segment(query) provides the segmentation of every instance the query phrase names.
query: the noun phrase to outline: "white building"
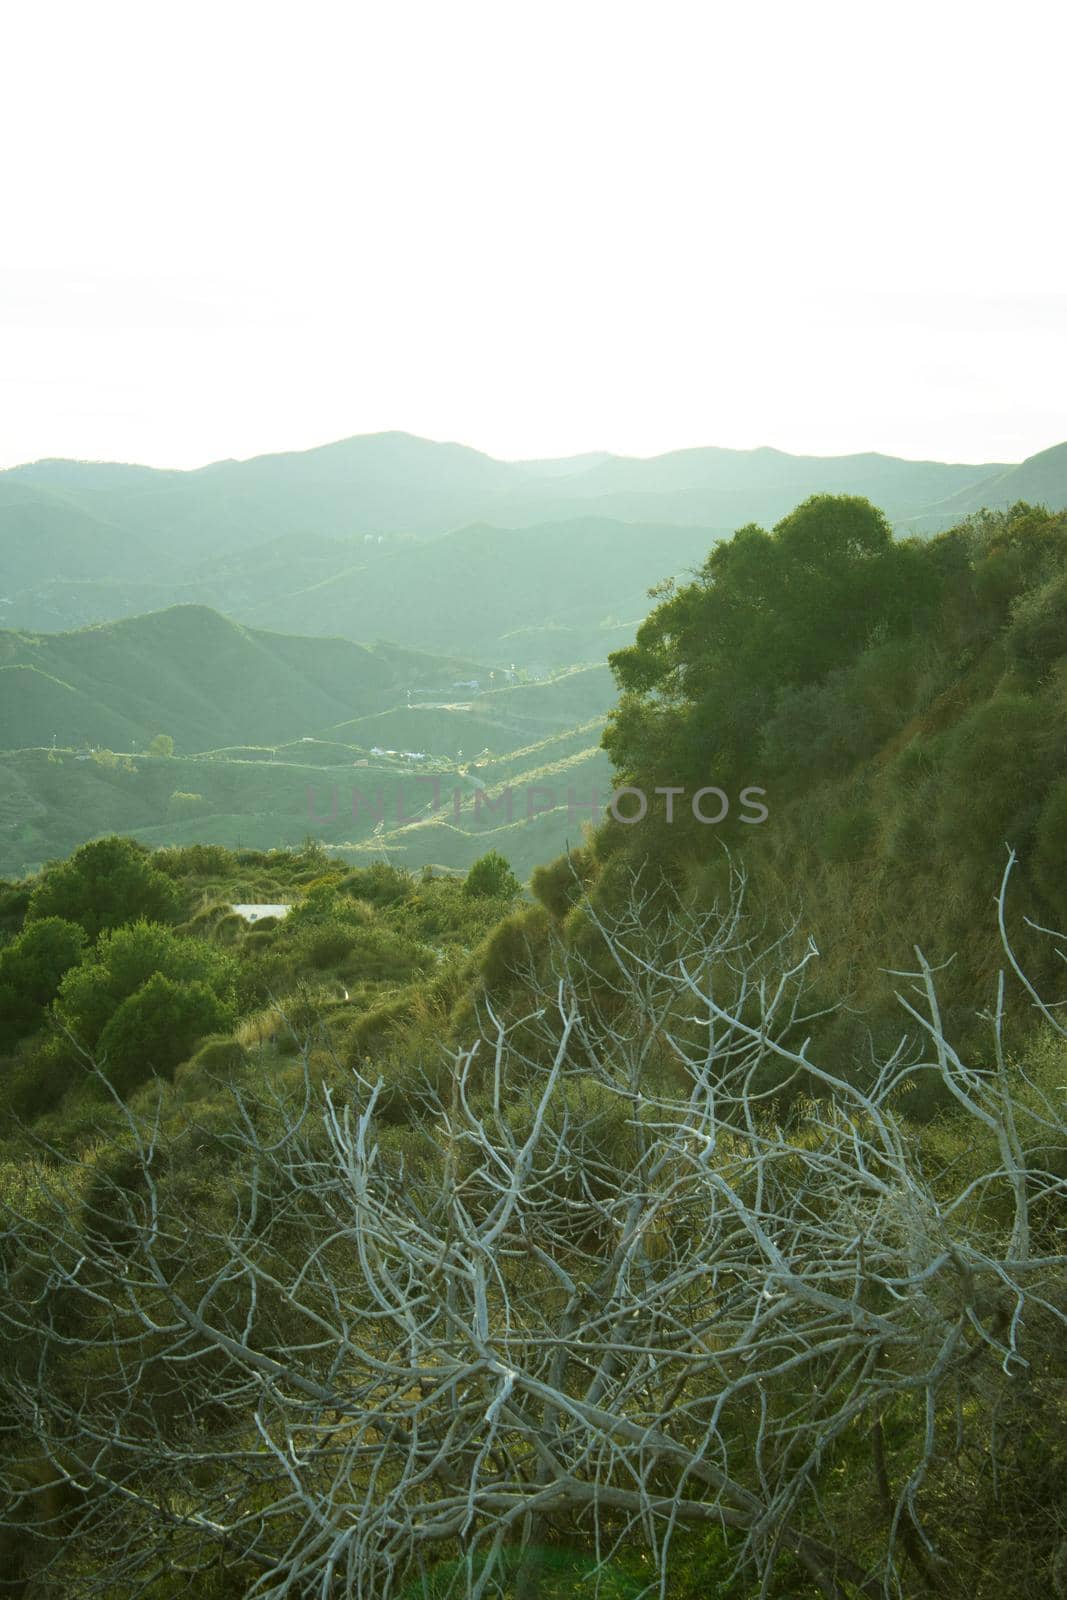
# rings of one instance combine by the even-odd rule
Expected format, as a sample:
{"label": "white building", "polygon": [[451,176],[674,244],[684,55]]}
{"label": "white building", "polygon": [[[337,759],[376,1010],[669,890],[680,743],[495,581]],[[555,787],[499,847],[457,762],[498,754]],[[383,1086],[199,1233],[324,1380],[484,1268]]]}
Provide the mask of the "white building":
{"label": "white building", "polygon": [[254,923],[267,917],[278,918],[284,917],[291,908],[291,903],[244,903],[232,905],[232,910],[249,923]]}

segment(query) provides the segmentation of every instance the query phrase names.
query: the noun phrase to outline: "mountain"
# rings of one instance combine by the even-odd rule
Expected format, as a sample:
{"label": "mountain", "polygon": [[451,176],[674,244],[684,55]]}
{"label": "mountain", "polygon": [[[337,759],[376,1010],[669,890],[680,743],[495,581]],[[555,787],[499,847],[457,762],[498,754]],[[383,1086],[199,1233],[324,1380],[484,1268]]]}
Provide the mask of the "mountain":
{"label": "mountain", "polygon": [[383,651],[338,638],[305,639],[247,628],[199,605],[179,607],[61,634],[0,633],[0,749],[50,745],[102,745],[125,751],[141,747],[158,732],[168,732],[183,751],[202,751],[228,745],[274,745],[323,727],[382,710],[404,697],[410,684],[439,686],[443,693],[457,677],[477,670],[469,662]]}
{"label": "mountain", "polygon": [[[359,436],[305,451],[274,454],[184,471],[115,464],[44,460],[0,472],[0,618],[15,627],[59,630],[177,603],[203,603],[255,622],[254,606],[283,601],[290,593],[420,541],[434,540],[472,526],[515,530],[588,519],[701,528],[721,535],[750,520],[771,524],[814,491],[852,492],[870,496],[897,523],[931,529],[945,525],[957,502],[971,502],[984,486],[1039,463],[966,465],[908,461],[873,453],[819,458],[772,450],[688,449],[641,460],[597,452],[556,460],[504,462],[465,446],[395,432]],[[1050,504],[1067,503],[1067,476],[1059,463],[1037,472]],[[387,616],[380,620],[374,635],[392,633]]]}
{"label": "mountain", "polygon": [[1067,509],[1067,443],[1062,443],[1032,456],[1017,465],[991,474],[976,485],[959,491],[931,508],[931,512],[946,525],[983,508],[1006,509],[1020,502],[1046,506],[1051,510]]}
{"label": "mountain", "polygon": [[[356,855],[381,853],[419,867],[428,860],[463,868],[495,843],[526,871],[574,837],[587,813],[571,814],[567,792],[610,794],[609,763],[598,743],[615,690],[607,665],[568,669],[542,682],[522,681],[522,674],[392,644],[362,645],[346,639],[289,635],[245,627],[201,606],[187,605],[61,634],[0,633],[0,874],[29,871],[94,836],[119,829],[153,845],[197,841],[265,848],[298,844],[311,832]],[[174,756],[149,756],[145,746],[160,731],[176,740]],[[527,818],[524,789],[538,785],[535,814]],[[429,806],[434,783],[442,795],[438,815]],[[383,816],[388,830],[383,839],[372,831]],[[367,795],[367,806],[352,804],[356,789]]]}
{"label": "mountain", "polygon": [[680,573],[701,564],[717,536],[714,529],[627,523],[589,517],[571,522],[517,529],[475,525],[424,544],[402,546],[373,562],[348,568],[312,586],[251,607],[247,615],[258,625],[304,633],[342,633],[359,640],[383,635],[421,650],[455,649],[478,658],[538,667],[601,659],[627,639],[648,608],[647,589],[666,573]]}

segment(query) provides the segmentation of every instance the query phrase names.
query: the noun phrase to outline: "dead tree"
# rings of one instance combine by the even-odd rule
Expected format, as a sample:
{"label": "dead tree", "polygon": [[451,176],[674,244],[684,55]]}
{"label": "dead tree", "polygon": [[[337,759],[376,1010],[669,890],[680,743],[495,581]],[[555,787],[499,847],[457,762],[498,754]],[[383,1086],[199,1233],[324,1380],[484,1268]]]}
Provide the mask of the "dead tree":
{"label": "dead tree", "polygon": [[[761,950],[746,931],[738,897],[722,914],[668,917],[654,930],[637,886],[625,914],[608,922],[587,905],[590,957],[564,953],[540,1006],[510,1021],[486,1009],[481,1037],[454,1053],[450,1090],[427,1097],[408,1128],[382,1127],[371,1076],[323,1089],[307,1073],[303,1103],[235,1101],[198,1174],[180,1170],[158,1123],[127,1115],[137,1179],[86,1195],[78,1164],[44,1163],[7,1196],[1,1320],[8,1344],[1,1383],[9,1528],[27,1528],[71,1595],[142,1593],[165,1571],[197,1577],[218,1564],[242,1575],[248,1595],[392,1598],[446,1557],[466,1560],[463,1595],[491,1595],[505,1556],[566,1531],[604,1562],[639,1543],[658,1574],[648,1593],[666,1595],[671,1542],[682,1529],[720,1528],[761,1594],[785,1552],[830,1600],[954,1593],[948,1555],[923,1514],[924,1488],[942,1453],[995,1410],[996,1394],[1024,1380],[1039,1330],[1062,1323],[1066,1258],[1052,1247],[1047,1208],[1063,1189],[1041,1150],[1067,1142],[1063,1104],[1005,1059],[1003,974],[983,1065],[965,1063],[944,1034],[934,976],[922,955],[901,979],[900,1002],[927,1048],[901,1048],[860,1086],[814,1060],[804,1033],[805,978],[818,953],[780,940]],[[896,1109],[902,1085],[931,1074],[942,1084],[966,1133],[967,1162],[933,1161]],[[846,1517],[834,1491],[834,1464],[868,1462],[870,1510]],[[1003,924],[1006,873],[999,900],[1007,973],[1025,986]],[[1063,1037],[1056,1011],[1029,991],[1037,1014]]]}

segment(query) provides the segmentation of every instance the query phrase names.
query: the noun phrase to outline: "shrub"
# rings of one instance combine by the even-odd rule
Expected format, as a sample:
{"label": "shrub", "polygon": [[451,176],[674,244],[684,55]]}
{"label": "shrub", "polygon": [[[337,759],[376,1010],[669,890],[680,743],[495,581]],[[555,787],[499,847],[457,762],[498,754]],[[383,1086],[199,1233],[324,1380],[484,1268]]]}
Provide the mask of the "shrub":
{"label": "shrub", "polygon": [[148,850],[131,839],[112,836],[85,844],[65,861],[50,865],[31,896],[26,920],[59,917],[78,924],[92,940],[104,931],[143,918],[158,923],[173,923],[179,919],[182,895],[173,880],[155,869]]}
{"label": "shrub", "polygon": [[463,885],[465,894],[469,895],[511,900],[518,895],[521,887],[506,858],[496,850],[492,850],[471,865]]}
{"label": "shrub", "polygon": [[0,1048],[6,1048],[39,1025],[43,1018],[45,1008],[54,997],[65,973],[81,959],[86,936],[80,926],[57,917],[49,917],[29,924],[7,948],[0,952]]}
{"label": "shrub", "polygon": [[1021,670],[1041,677],[1067,650],[1067,572],[1063,572],[1039,589],[1021,596],[1012,608],[1012,620],[1005,634],[1005,645],[1009,660]]}
{"label": "shrub", "polygon": [[1035,858],[1036,874],[1040,889],[1058,917],[1060,929],[1067,931],[1067,776],[1059,779],[1049,790],[1037,822],[1035,841]]}
{"label": "shrub", "polygon": [[318,971],[341,964],[357,942],[358,934],[354,927],[338,919],[312,929],[304,940],[303,947],[307,961]]}
{"label": "shrub", "polygon": [[375,862],[371,866],[353,870],[340,884],[341,891],[352,898],[364,900],[375,906],[395,905],[407,899],[413,891],[415,882],[411,874],[403,869],[384,862]]}
{"label": "shrub", "polygon": [[483,947],[480,968],[486,986],[491,989],[513,987],[527,972],[538,951],[543,948],[548,928],[548,920],[544,909],[539,906],[518,911],[500,922]]}
{"label": "shrub", "polygon": [[200,815],[207,809],[204,797],[201,793],[174,790],[167,801],[167,814],[169,818],[178,819]]}
{"label": "shrub", "polygon": [[534,895],[555,919],[562,920],[583,893],[593,874],[592,863],[588,850],[580,847],[534,870],[529,884]]}
{"label": "shrub", "polygon": [[174,934],[170,929],[144,921],[104,933],[89,960],[67,972],[58,990],[56,1011],[88,1049],[97,1045],[115,1012],[157,974],[176,985],[205,985],[226,1008],[232,1003],[236,972],[232,958],[208,942]]}
{"label": "shrub", "polygon": [[177,982],[157,971],[134,993],[128,996],[113,1013],[98,1040],[98,1058],[113,1087],[123,1096],[151,1075],[170,1076],[177,1064],[187,1058],[197,1041],[208,1033],[216,1032],[234,1021],[233,1012],[202,980]]}
{"label": "shrub", "polygon": [[1000,852],[1005,842],[1023,847],[1036,820],[1041,795],[1056,765],[1054,726],[1050,710],[1043,702],[1023,695],[1002,695],[977,707],[959,723],[947,741],[939,833],[946,847],[984,856]]}
{"label": "shrub", "polygon": [[196,843],[183,846],[169,846],[156,850],[151,858],[154,868],[173,878],[196,877],[219,877],[232,873],[236,866],[236,858],[232,852],[220,845]]}

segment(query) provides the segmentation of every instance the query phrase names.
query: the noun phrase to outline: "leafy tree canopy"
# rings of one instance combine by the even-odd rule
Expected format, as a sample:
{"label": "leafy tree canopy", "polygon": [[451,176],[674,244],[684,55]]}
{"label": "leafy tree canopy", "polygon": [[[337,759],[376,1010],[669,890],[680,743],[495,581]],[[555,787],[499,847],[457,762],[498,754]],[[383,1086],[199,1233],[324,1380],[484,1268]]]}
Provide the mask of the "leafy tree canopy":
{"label": "leafy tree canopy", "polygon": [[28,925],[9,946],[0,952],[0,1045],[8,1046],[40,1024],[44,1009],[53,998],[65,973],[80,960],[85,942],[85,934],[80,926],[57,917],[47,917]]}
{"label": "leafy tree canopy", "polygon": [[169,928],[142,920],[103,934],[88,961],[68,972],[59,987],[57,1011],[83,1045],[92,1048],[101,1040],[110,1021],[129,998],[139,993],[157,974],[180,986],[203,985],[228,1006],[232,1001],[236,969],[233,959],[226,951],[199,939],[175,934]]}
{"label": "leafy tree canopy", "polygon": [[181,910],[181,893],[175,882],[154,868],[148,850],[130,839],[113,836],[82,845],[68,860],[49,866],[33,893],[27,913],[27,921],[56,916],[79,925],[92,940],[108,929],[139,919],[168,924],[177,920]]}
{"label": "leafy tree canopy", "polygon": [[463,884],[466,895],[508,899],[514,898],[520,891],[520,885],[507,860],[499,851],[491,850],[472,865]]}
{"label": "leafy tree canopy", "polygon": [[939,595],[942,575],[917,541],[894,542],[884,515],[866,500],[855,496],[825,495],[809,498],[768,532],[750,524],[712,550],[693,583],[662,587],[660,603],[640,627],[634,645],[609,657],[623,697],[603,741],[621,774],[663,774],[675,782],[707,781],[711,761],[718,771],[754,747],[756,733],[783,687],[814,684],[853,659],[871,640],[908,630]]}
{"label": "leafy tree canopy", "polygon": [[232,1025],[233,1012],[208,983],[200,980],[179,982],[158,971],[118,1006],[100,1035],[97,1053],[107,1070],[111,1084],[123,1094],[154,1073],[170,1076],[175,1066],[188,1057],[198,1041],[206,1035]]}

